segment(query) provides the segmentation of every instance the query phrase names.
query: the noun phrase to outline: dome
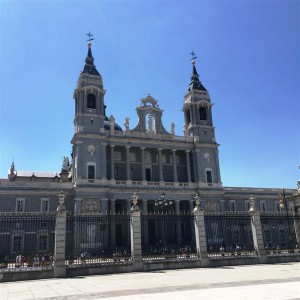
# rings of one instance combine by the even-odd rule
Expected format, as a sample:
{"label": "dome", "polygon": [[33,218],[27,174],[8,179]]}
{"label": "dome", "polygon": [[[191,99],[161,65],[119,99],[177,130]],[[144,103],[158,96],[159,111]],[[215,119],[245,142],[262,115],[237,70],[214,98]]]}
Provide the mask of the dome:
{"label": "dome", "polygon": [[[104,122],[104,126],[105,130],[110,130],[110,125],[108,120],[105,120]],[[119,131],[123,131],[121,127],[116,123],[114,125],[114,130]]]}

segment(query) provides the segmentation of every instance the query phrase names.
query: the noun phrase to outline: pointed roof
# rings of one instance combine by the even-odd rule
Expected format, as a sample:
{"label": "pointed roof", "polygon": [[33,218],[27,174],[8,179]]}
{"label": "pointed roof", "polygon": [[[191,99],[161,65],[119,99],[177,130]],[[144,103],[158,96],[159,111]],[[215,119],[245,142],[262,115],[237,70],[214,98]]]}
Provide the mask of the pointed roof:
{"label": "pointed roof", "polygon": [[82,73],[93,75],[100,76],[99,72],[97,70],[95,65],[94,64],[94,59],[92,55],[92,51],[91,48],[92,44],[89,40],[88,45],[88,52],[87,56],[85,60],[85,65],[83,70]]}
{"label": "pointed roof", "polygon": [[199,75],[198,74],[195,66],[196,62],[193,58],[192,63],[193,67],[192,69],[191,82],[188,88],[189,91],[194,90],[200,90],[207,91],[205,87],[202,84],[199,79]]}

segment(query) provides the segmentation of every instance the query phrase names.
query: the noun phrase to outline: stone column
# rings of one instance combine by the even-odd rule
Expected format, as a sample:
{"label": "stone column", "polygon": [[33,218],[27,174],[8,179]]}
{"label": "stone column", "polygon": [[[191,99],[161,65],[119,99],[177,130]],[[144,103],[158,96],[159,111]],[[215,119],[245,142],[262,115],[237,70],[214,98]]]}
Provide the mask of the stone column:
{"label": "stone column", "polygon": [[145,174],[145,147],[141,147],[141,167],[142,181],[146,181]]}
{"label": "stone column", "polygon": [[[135,271],[143,271],[142,249],[141,246],[141,211],[135,203],[132,207],[130,212],[131,216],[130,228],[131,230],[131,252],[133,263],[134,272]],[[134,196],[137,203],[137,196],[134,194],[132,197],[133,198]]]}
{"label": "stone column", "polygon": [[191,175],[190,164],[190,160],[189,153],[190,155],[190,150],[186,150],[186,158],[187,174],[187,180],[189,184],[191,181]]}
{"label": "stone column", "polygon": [[180,200],[175,200],[175,213],[178,217],[176,224],[177,238],[177,244],[180,245],[182,240],[181,223],[181,218],[179,218],[181,212],[180,211]]}
{"label": "stone column", "polygon": [[162,156],[161,154],[162,148],[158,148],[158,159],[159,175],[159,181],[163,182],[164,181],[163,176],[162,160]]}
{"label": "stone column", "polygon": [[267,261],[267,257],[264,244],[262,228],[260,216],[260,212],[258,211],[254,208],[252,211],[250,208],[250,212],[252,216],[251,224],[253,237],[254,246],[257,252],[258,258],[259,258],[259,262],[263,264],[268,262]]}
{"label": "stone column", "polygon": [[199,183],[202,182],[206,182],[206,180],[203,180],[203,173],[201,172],[202,170],[201,156],[201,152],[200,149],[196,149],[195,152],[195,156],[193,157],[197,158],[194,160],[194,169],[198,170],[197,171],[197,180],[194,180]]}
{"label": "stone column", "polygon": [[173,178],[174,180],[172,181],[176,182],[178,181],[177,170],[176,152],[176,150],[174,149],[172,149],[172,158],[173,162],[172,160],[173,164]]}
{"label": "stone column", "polygon": [[115,179],[114,168],[115,168],[114,161],[114,149],[115,145],[110,145],[111,149],[111,178],[109,179],[113,180]]}
{"label": "stone column", "polygon": [[199,208],[200,207],[195,207],[195,209],[193,212],[195,217],[194,219],[195,233],[197,252],[201,262],[201,266],[208,266],[209,264],[209,260],[207,250],[206,234],[205,229],[204,211]]}
{"label": "stone column", "polygon": [[126,146],[126,179],[129,180],[130,180],[130,151],[129,153],[130,149],[130,146]]}
{"label": "stone column", "polygon": [[112,216],[110,227],[110,245],[111,247],[115,247],[116,245],[115,230],[115,222],[114,218],[115,214],[115,199],[110,199],[110,213]]}
{"label": "stone column", "polygon": [[101,161],[101,178],[102,180],[106,180],[107,178],[107,153],[106,149],[107,143],[101,143],[102,154]]}
{"label": "stone column", "polygon": [[66,221],[66,214],[67,212],[64,203],[65,196],[61,191],[59,195],[58,194],[59,200],[59,206],[57,207],[56,220],[55,236],[54,255],[54,276],[55,278],[60,277],[66,277],[65,255]]}

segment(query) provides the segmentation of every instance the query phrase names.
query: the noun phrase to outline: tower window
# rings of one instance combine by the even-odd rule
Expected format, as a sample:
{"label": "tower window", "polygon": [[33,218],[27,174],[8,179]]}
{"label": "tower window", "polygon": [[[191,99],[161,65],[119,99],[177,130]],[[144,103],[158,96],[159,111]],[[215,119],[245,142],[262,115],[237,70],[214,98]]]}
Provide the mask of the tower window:
{"label": "tower window", "polygon": [[212,171],[210,170],[206,170],[206,179],[207,183],[212,183],[213,182],[212,179]]}
{"label": "tower window", "polygon": [[87,97],[87,108],[90,109],[96,109],[96,99],[94,95],[93,94],[89,94]]}
{"label": "tower window", "polygon": [[88,179],[95,179],[95,166],[93,165],[88,165]]}
{"label": "tower window", "polygon": [[207,120],[207,116],[206,107],[201,107],[199,108],[200,120]]}

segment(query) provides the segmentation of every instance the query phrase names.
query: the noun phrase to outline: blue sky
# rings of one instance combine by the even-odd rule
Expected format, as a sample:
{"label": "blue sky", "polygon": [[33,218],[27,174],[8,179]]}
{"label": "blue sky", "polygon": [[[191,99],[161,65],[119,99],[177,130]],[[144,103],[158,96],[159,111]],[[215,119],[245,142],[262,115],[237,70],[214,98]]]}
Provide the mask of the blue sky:
{"label": "blue sky", "polygon": [[135,109],[139,104],[139,100],[150,92],[164,110],[163,121],[165,128],[170,129],[170,123],[174,120],[176,135],[182,135],[183,121],[182,104],[190,80],[191,68],[190,54],[192,50],[198,54],[197,69],[203,84],[209,91],[213,104],[213,118],[219,150],[222,181],[224,186],[267,187],[282,187],[295,188],[299,176],[300,154],[300,57],[300,1],[136,1],[0,1],[0,178],[7,178],[7,171],[14,156],[16,170],[60,171],[63,156],[70,154],[73,131],[74,104],[73,93],[87,53],[86,34],[90,29],[95,38],[92,50],[98,70],[103,77],[106,94],[107,115],[114,115],[118,124],[123,127],[125,117],[129,115],[131,129],[137,122]]}

